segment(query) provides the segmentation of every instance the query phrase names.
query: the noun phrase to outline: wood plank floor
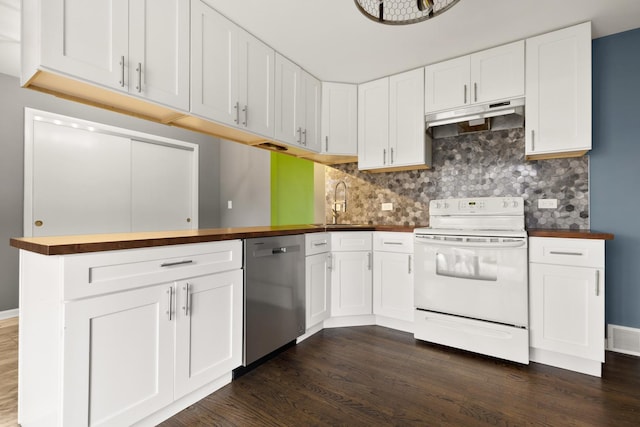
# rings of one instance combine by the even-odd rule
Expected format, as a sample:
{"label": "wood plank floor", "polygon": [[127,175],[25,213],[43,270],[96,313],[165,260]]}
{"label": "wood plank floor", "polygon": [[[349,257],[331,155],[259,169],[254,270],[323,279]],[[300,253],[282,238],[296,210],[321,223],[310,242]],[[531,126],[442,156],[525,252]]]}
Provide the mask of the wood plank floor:
{"label": "wood plank floor", "polygon": [[[161,424],[165,427],[200,426],[372,426],[394,425],[411,426],[640,426],[640,358],[608,352],[602,379],[534,363],[523,366],[414,340],[412,335],[380,327],[362,327],[326,329],[295,346]],[[0,321],[0,426],[16,426],[17,374],[17,321]]]}

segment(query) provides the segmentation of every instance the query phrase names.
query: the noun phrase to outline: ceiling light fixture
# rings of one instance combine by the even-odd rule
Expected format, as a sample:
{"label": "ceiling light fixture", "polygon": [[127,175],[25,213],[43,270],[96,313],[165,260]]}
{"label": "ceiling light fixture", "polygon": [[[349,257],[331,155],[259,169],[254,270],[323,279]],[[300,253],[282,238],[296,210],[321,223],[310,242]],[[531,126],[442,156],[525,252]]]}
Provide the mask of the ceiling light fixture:
{"label": "ceiling light fixture", "polygon": [[460,1],[458,0],[354,0],[359,11],[371,20],[381,23],[393,25],[402,25],[411,24],[424,21],[435,17],[443,13]]}

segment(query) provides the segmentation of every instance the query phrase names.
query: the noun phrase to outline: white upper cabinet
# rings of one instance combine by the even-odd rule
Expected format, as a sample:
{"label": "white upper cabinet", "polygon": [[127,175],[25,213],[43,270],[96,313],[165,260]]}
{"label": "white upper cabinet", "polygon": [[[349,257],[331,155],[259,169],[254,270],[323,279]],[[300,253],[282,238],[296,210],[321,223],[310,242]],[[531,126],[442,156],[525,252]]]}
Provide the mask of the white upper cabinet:
{"label": "white upper cabinet", "polygon": [[483,103],[516,97],[524,95],[524,40],[479,52],[470,55],[431,65],[425,67],[425,112],[428,113],[453,109],[477,103]]}
{"label": "white upper cabinet", "polygon": [[358,169],[370,169],[386,165],[389,140],[389,77],[359,85],[358,90]]}
{"label": "white upper cabinet", "polygon": [[353,156],[357,155],[357,133],[358,125],[357,110],[358,86],[353,84],[332,83],[322,82],[322,136],[321,141],[323,154],[340,155],[348,155]]}
{"label": "white upper cabinet", "polygon": [[430,149],[426,141],[424,117],[424,72],[421,68],[360,85],[358,95],[358,166],[360,170],[377,169],[387,170],[429,166],[430,158]]}
{"label": "white upper cabinet", "polygon": [[191,112],[205,118],[270,137],[274,136],[274,89],[275,51],[200,1],[193,1],[192,5],[191,106]]}
{"label": "white upper cabinet", "polygon": [[41,64],[44,68],[170,106],[187,110],[189,102],[189,3],[181,0],[114,0],[106,2],[88,2],[80,0],[39,1],[42,18],[40,39]]}
{"label": "white upper cabinet", "polygon": [[320,135],[321,91],[321,82],[303,70],[299,66],[280,55],[276,53],[275,114],[276,125],[275,132],[276,139],[286,143],[295,145],[315,151],[320,151]]}
{"label": "white upper cabinet", "polygon": [[566,157],[582,155],[592,147],[591,123],[592,119],[591,56],[591,23],[587,22],[582,24],[532,38],[526,40],[527,79],[526,84],[526,154],[528,158],[543,158]]}

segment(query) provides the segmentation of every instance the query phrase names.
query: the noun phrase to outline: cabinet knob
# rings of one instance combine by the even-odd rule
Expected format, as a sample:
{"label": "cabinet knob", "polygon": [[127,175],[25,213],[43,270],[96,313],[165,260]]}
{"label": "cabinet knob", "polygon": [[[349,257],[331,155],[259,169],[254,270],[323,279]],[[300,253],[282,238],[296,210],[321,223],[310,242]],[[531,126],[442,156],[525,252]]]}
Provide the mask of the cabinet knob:
{"label": "cabinet knob", "polygon": [[188,223],[192,222],[191,221],[191,218],[187,218],[186,221]]}
{"label": "cabinet knob", "polygon": [[36,220],[34,223],[34,224],[36,227],[40,227],[44,224],[42,220]]}

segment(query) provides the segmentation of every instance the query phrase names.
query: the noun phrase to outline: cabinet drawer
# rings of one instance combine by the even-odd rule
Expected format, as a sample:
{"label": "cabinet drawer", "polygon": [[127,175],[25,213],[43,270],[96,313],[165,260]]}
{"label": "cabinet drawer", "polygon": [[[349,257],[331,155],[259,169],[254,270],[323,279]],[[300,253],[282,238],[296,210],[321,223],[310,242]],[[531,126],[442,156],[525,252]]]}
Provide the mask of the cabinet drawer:
{"label": "cabinet drawer", "polygon": [[407,253],[409,254],[414,252],[413,243],[413,233],[397,232],[375,232],[373,235],[373,248],[375,251],[379,251],[401,253]]}
{"label": "cabinet drawer", "polygon": [[332,251],[368,251],[372,250],[372,232],[335,232],[331,234],[331,247]]}
{"label": "cabinet drawer", "polygon": [[305,255],[308,256],[331,251],[331,241],[329,233],[310,233],[305,235]]}
{"label": "cabinet drawer", "polygon": [[163,283],[167,283],[197,276],[242,268],[242,240],[180,245],[86,254],[82,254],[65,257],[63,261],[64,289],[64,300],[69,300]]}
{"label": "cabinet drawer", "polygon": [[533,237],[529,239],[529,261],[533,263],[541,263],[574,266],[600,268],[604,268],[604,240],[579,239],[561,238]]}

